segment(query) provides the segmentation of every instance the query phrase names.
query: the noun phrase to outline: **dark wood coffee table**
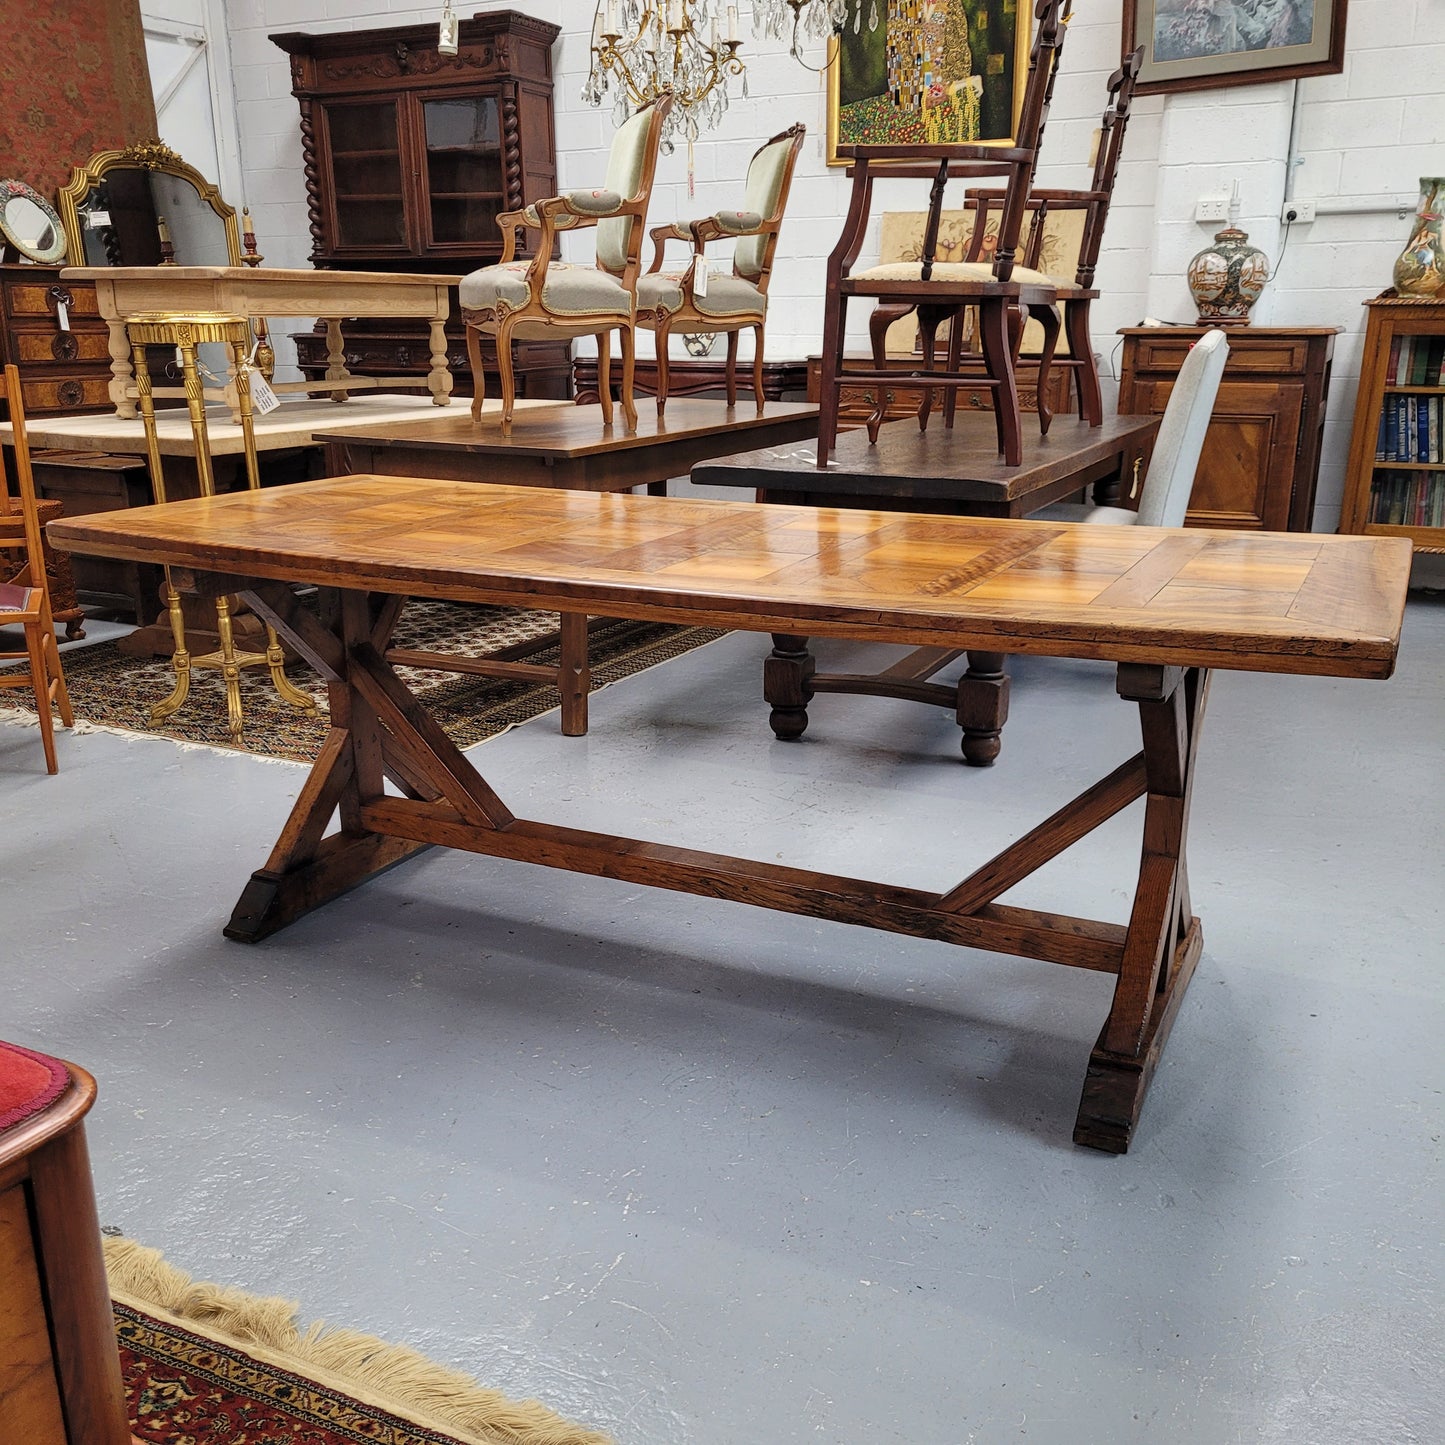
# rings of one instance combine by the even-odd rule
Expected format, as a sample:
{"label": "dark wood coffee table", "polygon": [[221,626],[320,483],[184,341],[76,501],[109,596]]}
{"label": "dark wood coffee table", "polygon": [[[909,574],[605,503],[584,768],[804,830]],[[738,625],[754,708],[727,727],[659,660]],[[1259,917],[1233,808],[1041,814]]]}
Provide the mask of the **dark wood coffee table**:
{"label": "dark wood coffee table", "polygon": [[[992,414],[960,412],[953,430],[938,426],[921,433],[914,419],[885,424],[875,445],[861,429],[840,435],[826,470],[818,470],[814,445],[772,448],[701,464],[692,471],[695,483],[755,489],[759,501],[1017,518],[1091,487],[1096,501],[1105,504],[1135,496],[1157,432],[1158,417],[1111,417],[1095,428],[1067,416],[1056,419],[1047,437],[1025,428],[1020,466],[1007,467],[999,457]],[[808,703],[818,694],[836,693],[896,698],[949,709],[958,723],[964,762],[987,767],[997,759],[1008,712],[1010,682],[1005,654],[982,648],[967,649],[967,668],[951,686],[931,680],[963,654],[957,648],[917,648],[881,673],[818,672],[805,638],[777,635],[763,674],[763,697],[771,705],[770,722],[778,738],[799,738],[808,725]]]}
{"label": "dark wood coffee table", "polygon": [[760,413],[748,398],[731,410],[723,402],[681,397],[659,418],[654,407],[640,407],[637,431],[628,434],[619,423],[609,430],[601,425],[600,408],[560,404],[520,414],[510,437],[504,437],[490,415],[477,424],[463,411],[417,421],[351,428],[344,423],[316,434],[316,440],[327,444],[328,470],[334,475],[357,473],[413,476],[591,491],[622,491],[644,486],[660,494],[670,478],[687,476],[700,463],[754,447],[784,447],[817,436],[817,404],[769,402]]}
{"label": "dark wood coffee table", "polygon": [[923,433],[913,419],[885,423],[874,445],[862,428],[841,434],[825,471],[816,467],[816,445],[768,446],[700,463],[691,470],[694,483],[755,489],[762,499],[776,502],[962,513],[984,516],[1020,517],[1092,486],[1100,503],[1126,505],[1136,479],[1146,467],[1160,418],[1115,415],[1096,428],[1068,416],[1057,418],[1047,437],[1025,432],[1020,466],[1007,467],[999,457],[992,413],[960,412],[953,430],[936,424]]}

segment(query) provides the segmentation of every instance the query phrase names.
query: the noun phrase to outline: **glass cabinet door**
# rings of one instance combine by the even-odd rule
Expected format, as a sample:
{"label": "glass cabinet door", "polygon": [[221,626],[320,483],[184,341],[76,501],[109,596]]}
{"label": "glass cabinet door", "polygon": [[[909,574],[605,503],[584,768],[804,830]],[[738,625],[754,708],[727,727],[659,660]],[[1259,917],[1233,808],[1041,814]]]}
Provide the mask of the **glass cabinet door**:
{"label": "glass cabinet door", "polygon": [[489,95],[422,100],[422,110],[428,206],[429,244],[469,250],[500,247],[501,237],[495,217],[506,208],[497,98]]}
{"label": "glass cabinet door", "polygon": [[397,104],[394,100],[377,102],[336,104],[324,107],[332,166],[336,229],[335,246],[339,249],[388,247],[407,248]]}

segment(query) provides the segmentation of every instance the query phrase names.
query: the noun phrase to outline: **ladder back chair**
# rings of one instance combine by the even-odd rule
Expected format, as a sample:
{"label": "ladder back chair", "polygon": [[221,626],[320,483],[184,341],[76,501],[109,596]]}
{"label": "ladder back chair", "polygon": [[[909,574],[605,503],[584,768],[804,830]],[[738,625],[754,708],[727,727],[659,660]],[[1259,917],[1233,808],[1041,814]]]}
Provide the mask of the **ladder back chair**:
{"label": "ladder back chair", "polygon": [[[1021,457],[1021,430],[1008,317],[1010,307],[1030,310],[1045,325],[1045,375],[1058,333],[1054,286],[1014,279],[1018,249],[1069,15],[1063,12],[1066,0],[1035,0],[1035,28],[1023,100],[1013,145],[862,145],[841,149],[853,159],[853,188],[842,234],[828,262],[820,393],[818,468],[825,468],[836,439],[847,303],[852,297],[871,298],[876,305],[916,306],[923,340],[923,370],[910,373],[849,369],[849,384],[874,384],[882,389],[912,380],[948,391],[962,386],[987,388],[992,393],[999,449],[1007,465],[1017,465]],[[922,259],[851,270],[862,246],[870,212],[874,180],[878,176],[934,175]],[[991,265],[975,261],[935,263],[934,255],[945,188],[951,177],[993,175],[1007,178],[998,242]],[[966,307],[976,307],[984,370],[983,377],[933,369],[933,339],[940,325]],[[876,442],[881,409],[869,421],[869,436]],[[1041,429],[1047,430],[1049,417],[1041,412]]]}
{"label": "ladder back chair", "polygon": [[[599,390],[605,427],[613,424],[610,378],[610,332],[618,331],[623,367],[621,398],[629,432],[637,429],[633,392],[636,291],[642,243],[663,124],[674,102],[669,90],[624,123],[614,137],[602,188],[577,190],[497,216],[505,237],[501,261],[463,277],[458,290],[474,384],[472,417],[480,420],[485,391],[480,336],[494,336],[503,395],[501,433],[510,436],[515,402],[515,384],[511,344],[514,339],[597,336],[599,357]],[[596,256],[592,266],[553,259],[558,232],[596,228]],[[538,231],[532,259],[517,259],[518,234]]]}
{"label": "ladder back chair", "polygon": [[[1068,352],[1054,354],[1052,363],[1070,373],[1081,417],[1092,427],[1103,424],[1103,399],[1090,334],[1090,303],[1099,296],[1094,280],[1144,49],[1138,46],[1109,78],[1107,104],[1102,117],[1091,185],[1085,190],[1035,188],[1029,197],[1033,213],[1023,267],[1015,267],[1014,276],[1026,281],[1046,281],[1053,285],[1063,309],[1062,326]],[[1051,218],[1072,211],[1084,213],[1074,280],[1071,285],[1038,270],[1041,245]],[[986,214],[988,204],[1002,202],[1000,193],[981,193]]]}
{"label": "ladder back chair", "polygon": [[[1029,219],[1023,250],[1023,264],[1014,268],[1013,280],[1053,288],[1063,308],[1062,333],[1066,349],[1053,352],[1052,366],[1069,372],[1080,415],[1091,427],[1103,424],[1102,394],[1089,330],[1089,303],[1099,295],[1093,283],[1143,51],[1139,46],[1110,77],[1090,186],[1085,190],[1033,188],[1026,205]],[[978,188],[966,191],[965,204],[973,216],[966,261],[976,263],[983,260],[991,219],[997,216],[1007,195],[1004,191]],[[1044,271],[1044,249],[1062,216],[1080,212],[1071,264],[1060,259],[1050,271]],[[869,321],[875,364],[883,366],[887,327],[908,314],[912,306],[877,307]],[[955,317],[949,340],[948,370],[979,369],[979,357],[962,352],[964,329]],[[1016,364],[1020,358],[1025,316],[1015,308],[1010,312],[1010,335]],[[925,393],[919,416],[926,426],[932,391]],[[1052,398],[1040,382],[1039,407],[1046,410]]]}
{"label": "ladder back chair", "polygon": [[20,377],[14,365],[6,365],[0,385],[0,398],[5,401],[12,430],[18,497],[12,497],[4,469],[0,466],[0,549],[23,556],[21,570],[0,584],[0,628],[21,627],[26,645],[23,650],[0,650],[0,660],[16,664],[0,668],[0,690],[27,688],[34,693],[47,771],[52,775],[59,771],[54,738],[53,710],[58,710],[64,727],[74,723],[57,642],[44,563],[41,531],[25,423]]}
{"label": "ladder back chair", "polygon": [[[796,124],[767,141],[750,160],[741,210],[722,210],[710,216],[653,229],[654,255],[649,271],[638,280],[637,325],[656,333],[657,413],[663,413],[668,396],[668,341],[673,331],[728,333],[726,384],[728,406],[737,405],[736,365],[739,335],[746,327],[754,331],[753,386],[758,411],[763,411],[764,332],[771,271],[795,165],[806,134],[803,124]],[[731,274],[714,274],[708,264],[704,249],[712,241],[735,238]],[[693,256],[683,270],[663,270],[666,243],[672,239],[692,244]]]}

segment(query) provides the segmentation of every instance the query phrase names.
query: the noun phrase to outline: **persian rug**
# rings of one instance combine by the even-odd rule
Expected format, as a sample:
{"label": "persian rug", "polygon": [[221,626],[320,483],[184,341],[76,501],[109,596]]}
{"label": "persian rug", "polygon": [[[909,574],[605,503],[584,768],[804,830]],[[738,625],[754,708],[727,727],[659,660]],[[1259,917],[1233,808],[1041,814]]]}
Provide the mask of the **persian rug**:
{"label": "persian rug", "polygon": [[158,1252],[125,1239],[107,1238],[105,1246],[131,1428],[140,1445],[448,1445],[612,1445],[609,1436],[566,1420],[535,1400],[516,1401],[404,1348],[356,1332],[316,1323],[301,1329],[294,1303],[195,1280],[167,1263]]}
{"label": "persian rug", "polygon": [[[190,694],[181,710],[152,727],[149,721],[151,707],[170,693],[175,678],[168,658],[125,658],[111,641],[66,651],[63,660],[68,689],[79,728],[89,725],[229,749],[234,747],[228,731],[224,686],[217,669],[192,669]],[[547,683],[479,678],[438,669],[398,668],[398,673],[463,749],[560,705],[557,690]],[[491,655],[509,647],[556,638],[558,619],[554,613],[413,599],[407,603],[393,638],[396,647],[474,657]],[[242,670],[243,751],[309,763],[318,754],[328,728],[326,685],[304,662],[287,666],[287,677],[317,701],[318,713],[309,716],[277,697],[265,666]],[[589,656],[593,691],[682,654],[724,634],[716,629],[614,620],[601,625],[590,635]],[[553,641],[524,660],[556,664],[559,649]],[[11,700],[26,704],[27,694],[15,692]]]}

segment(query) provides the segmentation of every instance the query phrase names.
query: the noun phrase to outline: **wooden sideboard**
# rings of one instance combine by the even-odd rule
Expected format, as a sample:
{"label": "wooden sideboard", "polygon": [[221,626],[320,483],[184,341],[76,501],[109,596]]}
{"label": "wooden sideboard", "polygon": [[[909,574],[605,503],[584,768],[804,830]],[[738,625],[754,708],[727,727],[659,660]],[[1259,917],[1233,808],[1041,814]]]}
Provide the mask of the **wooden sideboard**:
{"label": "wooden sideboard", "polygon": [[[1336,328],[1228,328],[1230,352],[1198,470],[1185,524],[1206,527],[1310,531]],[[1120,332],[1124,339],[1118,408],[1120,414],[1161,415],[1184,357],[1206,327],[1127,327]]]}
{"label": "wooden sideboard", "polygon": [[15,364],[22,373],[22,395],[27,416],[35,417],[101,409],[109,405],[110,362],[106,324],[100,319],[94,287],[83,283],[60,282],[60,267],[12,263],[0,267],[0,364]]}
{"label": "wooden sideboard", "polygon": [[[876,407],[876,396],[871,386],[844,383],[841,389],[839,414],[841,422],[848,425],[861,425]],[[892,421],[917,414],[921,398],[919,385],[911,385],[887,390],[884,421]],[[1026,358],[1019,363],[1017,374],[1021,407],[1029,412],[1037,412],[1037,366]],[[1068,414],[1074,412],[1074,401],[1069,388],[1068,373],[1060,368],[1049,377],[1054,415]],[[984,386],[974,390],[960,390],[957,394],[960,409],[993,412],[992,395]],[[807,363],[807,400],[814,402],[820,401],[821,356],[810,356]],[[922,366],[921,357],[912,352],[888,356],[887,367],[891,370],[907,371]],[[873,367],[871,358],[860,354],[845,356],[844,375],[851,368]],[[934,416],[941,422],[944,394],[941,389],[934,392]]]}

